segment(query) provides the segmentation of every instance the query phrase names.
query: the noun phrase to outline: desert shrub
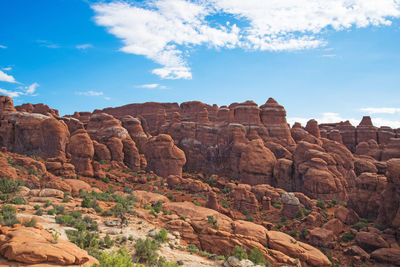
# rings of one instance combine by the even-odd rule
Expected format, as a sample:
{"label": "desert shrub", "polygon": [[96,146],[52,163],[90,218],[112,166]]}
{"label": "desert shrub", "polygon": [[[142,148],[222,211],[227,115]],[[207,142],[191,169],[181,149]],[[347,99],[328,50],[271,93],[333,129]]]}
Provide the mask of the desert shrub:
{"label": "desert shrub", "polygon": [[10,226],[10,227],[14,225],[15,224],[19,223],[19,222],[16,217],[16,215],[17,211],[15,207],[8,205],[3,205],[1,211],[1,221],[3,225]]}
{"label": "desert shrub", "polygon": [[324,210],[325,208],[326,210],[326,205],[324,201],[320,199],[318,199],[317,202],[316,206]]}
{"label": "desert shrub", "polygon": [[197,200],[193,200],[193,204],[197,206],[201,206],[201,205]]}
{"label": "desert shrub", "polygon": [[302,239],[306,239],[306,238],[309,233],[308,229],[306,228],[302,228],[300,234],[300,238]]}
{"label": "desert shrub", "polygon": [[107,251],[101,252],[99,258],[98,256],[99,264],[100,265],[95,265],[93,266],[102,267],[112,267],[116,266],[121,267],[133,267],[134,265],[132,260],[132,256],[128,254],[125,248],[121,248],[120,250],[115,251]]}
{"label": "desert shrub", "polygon": [[374,229],[375,228],[379,230],[382,231],[386,229],[385,226],[379,225],[375,224],[377,225],[374,225]]}
{"label": "desert shrub", "polygon": [[30,220],[26,220],[22,221],[22,225],[26,227],[33,227],[35,226],[37,222],[35,218],[32,217]]}
{"label": "desert shrub", "polygon": [[248,259],[254,263],[254,264],[259,265],[266,266],[270,265],[268,261],[265,258],[262,252],[257,248],[254,248],[250,250],[248,257]]}
{"label": "desert shrub", "polygon": [[44,215],[43,214],[43,209],[40,208],[40,209],[35,212],[35,215],[40,216]]}
{"label": "desert shrub", "polygon": [[157,201],[156,203],[152,204],[152,207],[156,213],[159,213],[162,209],[163,202],[161,201]]}
{"label": "desert shrub", "polygon": [[19,187],[20,186],[24,185],[24,182],[20,180],[16,180],[4,178],[0,178],[0,190],[3,194],[4,193],[8,194],[17,192]]}
{"label": "desert shrub", "polygon": [[50,200],[46,200],[46,203],[44,204],[44,208],[47,208],[52,205],[52,204]]}
{"label": "desert shrub", "polygon": [[290,231],[289,234],[291,236],[295,238],[297,235],[297,229],[294,229]]}
{"label": "desert shrub", "polygon": [[12,199],[9,201],[11,204],[20,205],[26,204],[26,203],[25,199],[19,196],[17,197],[16,197]]}
{"label": "desert shrub", "polygon": [[67,230],[66,229],[66,233],[68,237],[68,239],[82,249],[89,250],[93,250],[98,248],[99,244],[99,237],[97,233],[93,233],[86,230],[85,231]]}
{"label": "desert shrub", "polygon": [[360,221],[353,225],[352,228],[353,228],[359,231],[361,229],[365,227],[369,227],[368,226],[367,222],[366,222],[361,219],[360,220]]}
{"label": "desert shrub", "polygon": [[160,267],[178,267],[179,265],[175,262],[168,262],[165,257],[160,257],[158,260],[157,265],[155,266]]}
{"label": "desert shrub", "polygon": [[60,215],[61,213],[61,215],[65,213],[65,207],[62,205],[53,205],[53,207],[55,210],[57,215]]}
{"label": "desert shrub", "polygon": [[226,194],[228,194],[231,190],[231,188],[227,187],[223,188],[221,191],[221,193]]}
{"label": "desert shrub", "polygon": [[222,201],[221,199],[221,205],[225,208],[229,208],[229,205],[227,200],[223,199]]}
{"label": "desert shrub", "polygon": [[114,242],[108,234],[104,237],[104,239],[100,241],[100,245],[105,248],[112,248],[110,247],[114,246]]}
{"label": "desert shrub", "polygon": [[216,181],[214,178],[208,178],[203,181],[208,184],[212,187],[215,185]]}
{"label": "desert shrub", "polygon": [[217,219],[213,216],[209,216],[207,217],[208,219],[208,223],[211,224],[214,229],[218,230],[218,228],[219,228]]}
{"label": "desert shrub", "polygon": [[40,206],[36,204],[35,206],[34,204],[34,209],[36,210],[40,209]]}
{"label": "desert shrub", "polygon": [[29,169],[28,172],[29,175],[32,175],[37,176],[39,174],[38,171],[37,171],[34,169]]}
{"label": "desert shrub", "polygon": [[110,210],[104,210],[101,212],[101,216],[105,217],[109,217],[113,215],[112,211]]}
{"label": "desert shrub", "polygon": [[248,256],[245,249],[244,248],[237,245],[235,245],[235,246],[232,253],[233,255],[234,256],[240,260],[247,259],[248,259]]}
{"label": "desert shrub", "polygon": [[65,225],[68,226],[72,226],[75,221],[75,218],[73,216],[69,215],[59,215],[55,217],[55,220],[57,224]]}
{"label": "desert shrub", "polygon": [[158,242],[148,237],[145,240],[141,239],[142,238],[138,239],[134,247],[135,247],[136,254],[135,255],[138,261],[147,265],[152,266],[156,265],[158,260],[158,255],[157,250],[159,247]]}
{"label": "desert shrub", "polygon": [[123,192],[129,194],[131,194],[133,190],[131,187],[126,186],[125,188],[124,186]]}
{"label": "desert shrub", "polygon": [[156,240],[161,243],[165,243],[167,240],[167,235],[168,233],[166,229],[163,228],[156,234],[155,239]]}
{"label": "desert shrub", "polygon": [[345,233],[340,240],[343,242],[347,242],[352,241],[355,237],[355,235],[349,232],[347,233]]}
{"label": "desert shrub", "polygon": [[56,210],[54,209],[49,209],[48,211],[47,209],[47,214],[50,215],[55,215],[56,214]]}
{"label": "desert shrub", "polygon": [[274,202],[273,205],[273,207],[277,209],[281,209],[282,205],[281,207],[281,203],[277,202]]}
{"label": "desert shrub", "polygon": [[197,254],[197,252],[198,254],[200,250],[198,248],[195,244],[189,244],[187,248],[189,252]]}

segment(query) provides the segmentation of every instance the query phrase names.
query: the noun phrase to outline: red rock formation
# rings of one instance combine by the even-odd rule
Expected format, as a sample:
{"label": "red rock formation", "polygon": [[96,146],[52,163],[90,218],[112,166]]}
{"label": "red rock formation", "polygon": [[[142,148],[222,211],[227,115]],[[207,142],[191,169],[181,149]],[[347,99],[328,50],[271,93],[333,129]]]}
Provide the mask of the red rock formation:
{"label": "red rock formation", "polygon": [[291,135],[289,127],[286,120],[286,112],[283,106],[279,105],[273,98],[269,98],[265,104],[260,107],[261,111],[261,120],[264,125],[267,129],[270,137],[277,140],[277,142],[286,145],[293,145],[294,141]]}
{"label": "red rock formation", "polygon": [[94,176],[94,173],[92,163],[93,158],[94,154],[94,147],[92,141],[89,136],[85,130],[77,130],[71,138],[69,146],[69,152],[71,155],[71,162],[75,167],[76,173],[80,175],[92,177]]}
{"label": "red rock formation", "polygon": [[164,177],[168,177],[170,175],[176,175],[180,177],[182,174],[182,167],[186,162],[186,158],[184,152],[174,145],[173,139],[169,135],[161,134],[160,135],[150,138],[145,147],[145,154],[147,161],[147,165],[150,170],[152,170],[159,175]]}
{"label": "red rock formation", "polygon": [[37,113],[49,116],[54,116],[59,117],[59,113],[58,110],[54,109],[52,109],[47,105],[41,104],[43,103],[35,104],[28,103],[26,104],[25,104],[18,106],[15,107],[17,111],[22,111],[32,113]]}
{"label": "red rock formation", "polygon": [[359,124],[356,129],[357,137],[357,143],[363,142],[367,142],[370,140],[378,141],[377,140],[377,128],[373,126],[371,118],[368,116],[364,116]]}
{"label": "red rock formation", "polygon": [[3,112],[11,112],[16,111],[15,107],[14,106],[12,98],[9,97],[4,95],[0,95],[0,113]]}
{"label": "red rock formation", "polygon": [[[140,156],[135,144],[126,129],[122,127],[121,122],[110,115],[103,113],[98,113],[90,117],[90,121],[87,125],[87,131],[92,139],[106,146],[111,155],[111,159],[117,162],[124,163],[131,169],[138,169],[140,166]],[[95,144],[95,158],[102,160],[107,160],[108,154],[106,149]]]}
{"label": "red rock formation", "polygon": [[308,121],[306,126],[305,129],[308,132],[312,135],[318,138],[322,137],[321,136],[319,128],[318,123],[316,120],[312,119]]}

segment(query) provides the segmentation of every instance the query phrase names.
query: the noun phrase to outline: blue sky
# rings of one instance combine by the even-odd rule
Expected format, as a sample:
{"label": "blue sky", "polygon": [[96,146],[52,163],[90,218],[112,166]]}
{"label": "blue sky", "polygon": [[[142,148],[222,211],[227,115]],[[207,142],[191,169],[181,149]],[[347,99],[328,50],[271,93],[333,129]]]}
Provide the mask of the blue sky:
{"label": "blue sky", "polygon": [[0,92],[12,95],[15,103],[45,103],[65,114],[145,101],[176,102],[198,100],[211,104],[225,105],[252,99],[261,106],[270,96],[286,107],[290,123],[315,118],[322,123],[348,119],[357,124],[363,115],[371,115],[375,124],[400,127],[400,2],[396,0],[354,0],[348,1],[334,0],[247,0],[212,0],[208,1],[192,0],[117,1],[49,0],[1,0],[0,15],[4,23],[0,30]]}

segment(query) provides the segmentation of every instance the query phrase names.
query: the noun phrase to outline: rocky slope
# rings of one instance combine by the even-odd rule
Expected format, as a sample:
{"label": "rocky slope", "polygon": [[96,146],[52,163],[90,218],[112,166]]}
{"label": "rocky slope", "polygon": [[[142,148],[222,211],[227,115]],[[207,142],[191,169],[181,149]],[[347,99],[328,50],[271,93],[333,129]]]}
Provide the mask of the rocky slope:
{"label": "rocky slope", "polygon": [[[34,206],[49,200],[65,207],[67,214],[76,211],[86,214],[100,226],[95,230],[84,230],[90,233],[100,233],[99,238],[105,238],[107,231],[114,234],[114,249],[124,247],[139,260],[135,245],[139,237],[151,236],[151,228],[166,228],[170,234],[168,245],[160,245],[158,254],[188,266],[217,266],[224,263],[221,256],[233,255],[240,247],[249,253],[254,262],[256,251],[273,266],[363,266],[399,266],[400,260],[400,130],[386,127],[376,128],[366,116],[356,128],[348,122],[319,125],[317,121],[311,119],[304,128],[297,122],[291,129],[286,121],[286,109],[271,98],[261,107],[251,101],[220,107],[199,102],[134,104],[91,112],[77,112],[73,115],[60,117],[58,111],[42,104],[14,106],[11,98],[0,95],[0,178],[24,181],[25,187],[11,196],[23,198],[24,202],[1,198],[4,206],[16,206],[19,216],[30,216],[35,213]],[[17,227],[1,230],[4,236],[0,250],[3,260],[24,262],[23,241],[13,242],[14,233],[36,230]],[[51,231],[60,217],[38,214],[38,225]],[[38,242],[48,242],[49,250],[45,262],[54,263],[52,253],[57,250],[45,232],[38,232]],[[78,243],[84,249],[101,260],[99,252],[111,249],[100,245],[95,248]],[[56,259],[58,264],[81,264],[83,260],[66,255]],[[110,221],[122,222],[127,225],[116,230]],[[61,237],[66,241],[65,225],[61,222]],[[11,242],[21,248],[21,254],[7,244]],[[31,263],[38,263],[41,256],[32,256]],[[79,226],[67,222],[67,226],[83,231]],[[77,237],[69,234],[68,238],[77,244]],[[150,225],[144,232],[141,225],[145,222]],[[224,266],[233,266],[233,257]],[[242,266],[253,264],[242,260]],[[113,220],[99,215],[114,216]],[[125,241],[131,235],[133,240]]]}

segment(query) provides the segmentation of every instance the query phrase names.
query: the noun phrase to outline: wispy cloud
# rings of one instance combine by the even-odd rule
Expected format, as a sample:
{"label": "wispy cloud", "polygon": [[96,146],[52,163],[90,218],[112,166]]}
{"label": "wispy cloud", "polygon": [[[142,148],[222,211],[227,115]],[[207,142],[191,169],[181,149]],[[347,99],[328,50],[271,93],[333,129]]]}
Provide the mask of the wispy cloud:
{"label": "wispy cloud", "polygon": [[47,40],[37,40],[37,43],[41,44],[40,45],[40,46],[52,49],[56,49],[61,47],[59,45]]}
{"label": "wispy cloud", "polygon": [[13,83],[17,83],[17,82],[13,76],[11,75],[9,75],[0,70],[0,82],[6,82]]}
{"label": "wispy cloud", "polygon": [[26,93],[32,95],[34,94],[37,88],[38,86],[39,88],[39,84],[35,82],[35,83],[32,84],[27,87],[26,88]]}
{"label": "wispy cloud", "polygon": [[12,91],[0,88],[0,93],[4,94],[10,97],[15,98],[20,97],[18,96],[22,95],[22,92],[16,91]]}
{"label": "wispy cloud", "polygon": [[323,55],[322,56],[322,57],[329,58],[335,58],[336,56],[336,54],[325,54]]}
{"label": "wispy cloud", "polygon": [[94,91],[90,90],[88,91],[80,92],[76,92],[77,95],[88,96],[102,96],[104,93],[100,91]]}
{"label": "wispy cloud", "polygon": [[35,82],[35,83],[32,84],[28,86],[20,86],[18,87],[14,90],[8,90],[0,88],[0,93],[7,95],[11,97],[16,98],[20,96],[35,96],[36,89],[39,87],[39,84]]}
{"label": "wispy cloud", "polygon": [[93,47],[93,45],[88,43],[86,44],[82,44],[76,45],[76,48],[80,50],[85,50]]}
{"label": "wispy cloud", "polygon": [[400,113],[400,108],[386,107],[375,108],[373,107],[370,107],[366,108],[361,108],[360,110],[369,114],[391,114]]}
{"label": "wispy cloud", "polygon": [[155,83],[151,84],[146,84],[134,86],[137,88],[153,89],[166,89],[166,86],[158,84],[159,83]]}
{"label": "wispy cloud", "polygon": [[2,49],[6,49],[7,47],[8,46],[0,45],[1,50]]}
{"label": "wispy cloud", "polygon": [[[152,73],[166,79],[192,79],[192,72],[187,60],[188,51],[196,46],[204,46],[212,48],[232,48],[239,47],[247,50],[270,51],[287,51],[318,48],[327,44],[322,35],[328,30],[340,31],[354,27],[358,28],[371,26],[390,25],[392,19],[400,17],[400,6],[398,0],[282,0],[278,1],[256,0],[156,0],[141,2],[131,1],[126,3],[116,0],[93,4],[96,23],[107,28],[108,32],[122,40],[123,46],[119,49],[123,52],[144,56],[162,66],[152,70]],[[215,16],[220,16],[219,22],[215,21]]]}
{"label": "wispy cloud", "polygon": [[12,67],[5,67],[3,68],[2,69],[2,70],[7,71],[11,71],[12,69]]}

